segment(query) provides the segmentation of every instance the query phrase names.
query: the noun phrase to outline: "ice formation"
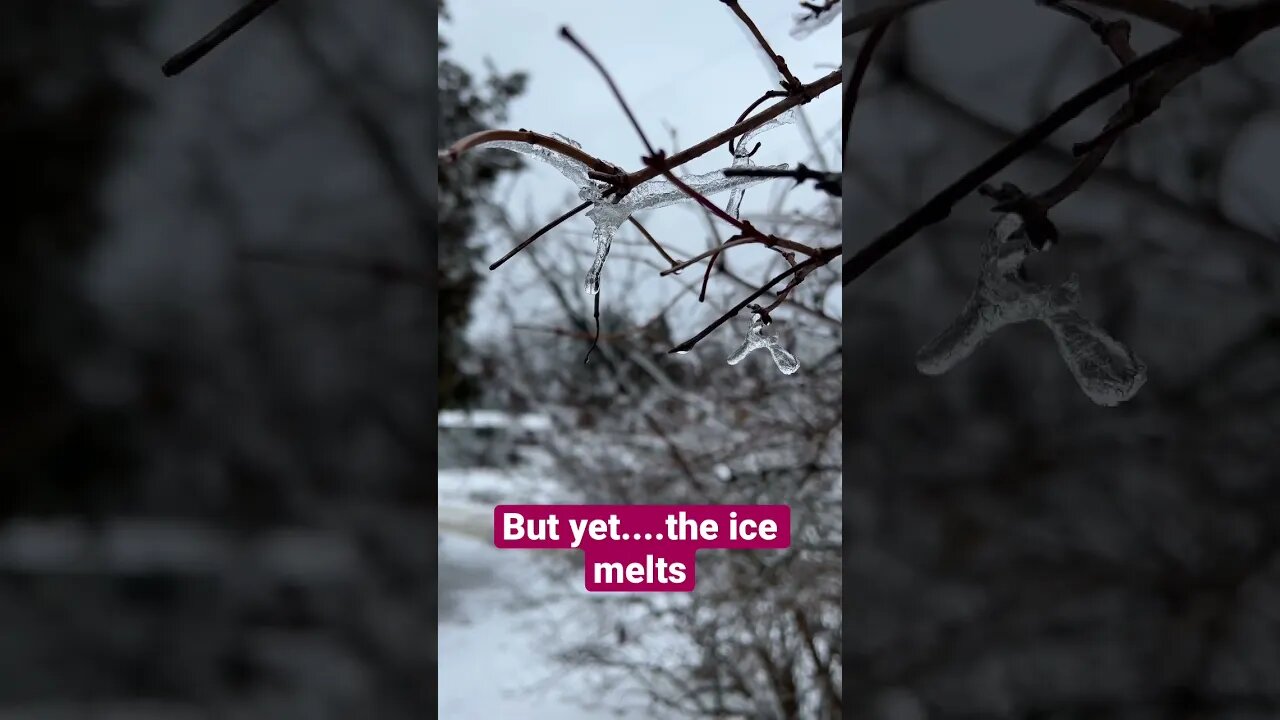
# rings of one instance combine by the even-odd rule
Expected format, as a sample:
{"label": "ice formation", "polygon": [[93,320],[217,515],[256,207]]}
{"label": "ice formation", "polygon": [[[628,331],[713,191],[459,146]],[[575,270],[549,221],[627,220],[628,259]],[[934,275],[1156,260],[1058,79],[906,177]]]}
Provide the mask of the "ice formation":
{"label": "ice formation", "polygon": [[[541,160],[554,168],[577,186],[579,199],[592,203],[586,215],[594,224],[593,238],[596,245],[594,260],[586,276],[585,287],[589,294],[598,294],[602,269],[611,247],[612,240],[619,227],[635,212],[663,207],[692,199],[676,186],[660,176],[640,184],[619,201],[602,196],[608,185],[590,179],[587,166],[578,161],[543,147],[522,142],[504,140],[487,143],[484,147],[505,149]],[[751,186],[776,178],[748,177],[725,177],[722,169],[708,173],[681,175],[680,180],[703,195],[708,196]],[[581,147],[570,139],[557,135],[557,138],[576,147]],[[772,170],[787,170],[787,163],[766,168]]]}
{"label": "ice formation", "polygon": [[[796,115],[796,110],[792,109],[765,123],[759,127],[744,134],[737,139],[734,146],[732,168],[736,169],[757,167],[751,158],[754,150],[750,142],[757,136],[773,128],[794,122]],[[745,188],[738,188],[731,192],[726,208],[727,213],[736,218],[740,217],[739,212],[741,203],[745,194]]]}
{"label": "ice formation", "polygon": [[798,13],[793,16],[794,24],[790,32],[791,37],[797,40],[801,40],[807,37],[817,30],[829,24],[836,16],[841,14],[841,4],[837,3],[834,7],[825,10],[815,16],[813,11],[806,9],[803,13]]}
{"label": "ice formation", "polygon": [[760,314],[756,312],[752,318],[746,337],[742,345],[730,355],[727,361],[729,365],[735,365],[741,362],[747,355],[760,348],[767,348],[778,369],[784,374],[790,375],[798,371],[799,363],[796,357],[782,347],[777,335],[764,335],[764,329],[768,324]]}
{"label": "ice formation", "polygon": [[1023,265],[1029,255],[1036,251],[1025,230],[1021,216],[1008,212],[997,221],[983,247],[983,263],[976,287],[960,314],[948,328],[921,349],[917,356],[917,368],[929,376],[944,373],[970,355],[999,329],[1011,324],[1033,320],[1043,322],[1054,335],[1062,358],[1087,396],[1099,405],[1114,406],[1133,397],[1146,381],[1146,366],[1125,346],[1078,312],[1080,297],[1078,279],[1074,274],[1060,286],[1052,287],[1032,282],[1026,278]]}

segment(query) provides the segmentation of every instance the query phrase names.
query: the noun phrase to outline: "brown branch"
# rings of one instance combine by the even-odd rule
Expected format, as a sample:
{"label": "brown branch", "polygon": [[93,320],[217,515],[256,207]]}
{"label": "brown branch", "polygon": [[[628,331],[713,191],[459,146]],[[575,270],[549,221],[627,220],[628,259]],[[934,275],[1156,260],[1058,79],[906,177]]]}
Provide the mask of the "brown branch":
{"label": "brown branch", "polygon": [[[667,158],[666,168],[675,168],[701,156],[732,138],[740,136],[763,125],[793,108],[806,103],[840,84],[841,72],[837,69],[813,82],[803,86],[801,92],[789,96],[759,113],[728,128],[690,147]],[[663,172],[651,165],[626,176],[632,187],[638,184],[657,177]]]}
{"label": "brown branch", "polygon": [[[1074,165],[1072,169],[1061,181],[1029,200],[1036,213],[1042,215],[1081,188],[1102,165],[1118,137],[1118,133],[1098,143]],[[1138,57],[1130,42],[1131,27],[1126,20],[1107,22],[1098,17],[1059,0],[1040,0],[1041,4],[1084,22],[1103,44],[1124,67]],[[1108,121],[1108,129],[1112,128],[1141,102],[1139,84],[1135,81],[1129,83],[1129,101]]]}
{"label": "brown branch", "polygon": [[663,247],[641,223],[632,216],[628,216],[628,221],[637,228],[642,235],[662,256],[671,266],[675,267],[678,263]]}
{"label": "brown branch", "polygon": [[567,26],[561,26],[560,35],[582,53],[598,70],[642,141],[649,154],[653,155],[655,151],[634,114],[628,105],[620,90],[610,75],[599,61],[571,32]]}
{"label": "brown branch", "polygon": [[[662,170],[649,165],[632,173],[620,176],[620,169],[555,138],[525,130],[488,130],[464,137],[439,154],[441,160],[454,161],[463,153],[489,142],[504,140],[524,142],[545,147],[583,163],[598,175],[598,179],[609,180],[630,188],[662,175]],[[793,108],[806,103],[838,85],[840,81],[840,70],[835,70],[812,83],[804,86],[802,92],[789,96],[759,113],[667,158],[665,167],[673,169],[702,156],[716,147],[763,125]]]}
{"label": "brown branch", "polygon": [[701,331],[689,339],[672,348],[669,353],[677,354],[687,352],[703,339],[736,315],[775,285],[798,273],[805,273],[825,265],[842,253],[841,245],[821,249],[817,254],[798,264],[788,268],[768,281]]}
{"label": "brown branch", "polygon": [[[738,117],[734,124],[740,123],[746,118],[748,114],[766,100],[778,97],[785,97],[787,93],[780,91],[771,91],[765,93],[750,104]],[[728,149],[731,153],[737,155],[734,151],[734,139],[732,136],[727,143]]]}
{"label": "brown branch", "polygon": [[760,46],[772,61],[783,79],[779,84],[789,93],[799,92],[803,85],[790,71],[783,56],[774,52],[772,48],[758,27],[741,7],[739,0],[720,0],[723,4],[727,5],[751,32]]}
{"label": "brown branch", "polygon": [[[716,216],[741,230],[743,238],[776,249],[782,243],[791,242],[762,233],[750,224],[732,216],[674,175],[674,168],[741,134],[757,128],[791,108],[809,101],[837,84],[841,71],[836,70],[810,85],[796,85],[787,98],[768,109],[668,159],[665,153],[654,149],[626,102],[620,90],[605,67],[566,27],[561,27],[561,35],[583,53],[602,76],[640,137],[648,152],[642,159],[645,169],[623,176],[599,170],[589,174],[592,178],[610,181],[618,198],[639,184],[660,175]],[[806,250],[810,256],[805,262],[796,264],[791,253],[780,250],[790,265],[787,271],[760,287],[747,299],[688,341],[670,352],[680,352],[691,347],[781,280],[792,277],[792,281],[776,298],[774,306],[782,302],[794,287],[813,269],[829,262],[841,253],[841,246],[815,250],[797,243],[793,244]],[[705,279],[701,298],[705,296]],[[598,322],[598,295],[596,309]],[[459,152],[467,147],[464,143]]]}
{"label": "brown branch", "polygon": [[698,302],[701,303],[705,301],[705,297],[710,278],[713,271],[720,256],[720,252],[714,252],[711,256],[703,276],[698,298]]}
{"label": "brown branch", "polygon": [[592,170],[608,174],[615,174],[622,172],[620,168],[597,158],[570,144],[554,137],[523,129],[518,130],[490,130],[480,131],[459,139],[448,148],[439,153],[439,158],[447,162],[454,162],[461,154],[490,142],[505,141],[523,142],[532,145],[543,147],[582,163]]}
{"label": "brown branch", "polygon": [[[667,270],[660,272],[663,276],[676,273],[693,265],[700,261],[717,255],[733,247],[754,244],[768,244],[768,241],[762,241],[760,237],[754,236],[736,235],[722,244],[707,250]],[[811,257],[820,253],[820,250],[804,244],[784,238],[768,236],[772,242],[772,246],[799,253]]]}

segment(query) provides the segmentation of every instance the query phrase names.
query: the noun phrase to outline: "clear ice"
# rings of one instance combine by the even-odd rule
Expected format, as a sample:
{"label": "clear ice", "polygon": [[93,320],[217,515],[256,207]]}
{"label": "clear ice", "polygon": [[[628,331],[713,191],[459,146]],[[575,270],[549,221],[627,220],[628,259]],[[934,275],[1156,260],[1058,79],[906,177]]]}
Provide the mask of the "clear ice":
{"label": "clear ice", "polygon": [[[504,149],[541,160],[554,168],[577,186],[579,199],[592,203],[586,215],[594,224],[593,238],[596,244],[595,256],[584,282],[587,293],[598,294],[602,269],[611,247],[612,240],[619,227],[635,212],[663,207],[692,199],[676,186],[661,176],[640,184],[619,201],[602,196],[607,184],[594,181],[588,176],[588,168],[583,163],[543,147],[521,142],[504,140],[487,143],[483,147]],[[725,177],[722,169],[708,173],[680,175],[681,181],[705,196],[741,189],[777,178],[747,177]],[[558,139],[577,147],[578,143],[557,134]],[[766,168],[772,170],[787,170],[787,163]]]}
{"label": "clear ice", "polygon": [[841,14],[842,5],[838,3],[833,7],[824,11],[815,17],[812,11],[806,9],[804,12],[793,15],[794,24],[790,32],[791,37],[797,40],[801,40],[807,37],[817,30],[829,24],[836,16]]}
{"label": "clear ice", "polygon": [[[753,130],[749,131],[738,138],[735,143],[733,151],[733,161],[731,167],[735,169],[757,167],[751,156],[752,151],[751,142],[755,137],[771,129],[794,122],[796,115],[796,110],[792,109],[767,122]],[[740,205],[745,194],[745,188],[738,188],[731,192],[726,208],[726,212],[735,218],[739,218]]]}
{"label": "clear ice", "polygon": [[777,335],[765,335],[764,330],[767,325],[759,313],[753,315],[746,337],[742,345],[730,355],[727,361],[729,365],[738,365],[747,355],[760,348],[767,348],[775,364],[783,374],[790,375],[798,371],[799,363],[796,357],[782,347]]}
{"label": "clear ice", "polygon": [[1078,312],[1080,298],[1078,278],[1074,275],[1056,288],[1028,281],[1023,270],[1024,262],[1034,250],[1019,215],[1008,212],[997,221],[983,246],[983,263],[976,287],[960,314],[948,328],[921,349],[917,355],[917,368],[929,376],[944,373],[969,356],[999,329],[1011,324],[1034,320],[1044,323],[1054,335],[1061,356],[1083,391],[1095,404],[1114,406],[1133,397],[1146,381],[1146,366],[1125,346]]}

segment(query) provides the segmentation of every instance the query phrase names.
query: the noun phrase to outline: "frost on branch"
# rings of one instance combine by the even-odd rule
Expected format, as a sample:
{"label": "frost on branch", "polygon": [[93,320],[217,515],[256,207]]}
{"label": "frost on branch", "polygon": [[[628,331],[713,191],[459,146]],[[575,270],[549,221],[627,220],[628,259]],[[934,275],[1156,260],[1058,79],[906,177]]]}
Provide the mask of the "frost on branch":
{"label": "frost on branch", "polygon": [[[750,141],[759,135],[771,129],[794,122],[796,117],[796,110],[792,109],[765,123],[759,127],[744,134],[736,141],[733,150],[733,161],[731,167],[735,169],[754,168],[758,166],[752,160],[755,150],[750,145]],[[739,211],[741,203],[745,194],[745,188],[740,188],[732,191],[726,206],[726,212],[736,218],[740,217]]]}
{"label": "frost on branch", "polygon": [[800,3],[805,7],[804,11],[793,16],[794,24],[790,32],[791,37],[797,40],[805,39],[815,31],[829,24],[835,17],[841,13],[841,3],[837,0],[833,2],[829,0],[816,0],[812,2]]}
{"label": "frost on branch", "polygon": [[1023,265],[1028,256],[1035,251],[1019,215],[1009,212],[998,220],[983,247],[983,264],[976,287],[957,319],[917,354],[917,368],[929,376],[944,373],[970,355],[994,333],[1007,325],[1032,320],[1043,322],[1054,335],[1062,358],[1087,396],[1099,405],[1114,406],[1133,397],[1146,381],[1146,367],[1130,350],[1078,312],[1080,298],[1078,278],[1074,275],[1057,288],[1032,282],[1026,278]]}
{"label": "frost on branch", "polygon": [[768,324],[760,313],[754,313],[746,337],[742,345],[730,355],[727,361],[729,365],[735,365],[741,362],[747,355],[760,348],[767,348],[775,364],[782,373],[789,375],[798,371],[799,363],[795,356],[782,347],[777,335],[764,335],[764,329]]}

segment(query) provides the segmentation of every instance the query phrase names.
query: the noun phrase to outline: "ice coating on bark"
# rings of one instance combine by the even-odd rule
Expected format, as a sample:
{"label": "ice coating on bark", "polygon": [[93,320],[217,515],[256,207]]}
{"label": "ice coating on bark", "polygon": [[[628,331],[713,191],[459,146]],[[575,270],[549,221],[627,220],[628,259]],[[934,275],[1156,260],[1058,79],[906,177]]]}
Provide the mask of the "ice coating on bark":
{"label": "ice coating on bark", "polygon": [[760,348],[767,348],[775,364],[782,373],[788,375],[793,374],[799,370],[799,363],[795,356],[782,347],[777,335],[765,335],[764,330],[767,325],[759,314],[755,314],[752,318],[745,340],[727,359],[728,365],[737,365],[749,354]]}
{"label": "ice coating on bark", "polygon": [[[733,153],[734,158],[731,167],[736,169],[757,167],[751,156],[753,149],[752,140],[759,135],[771,129],[794,122],[796,115],[796,110],[792,109],[754,129],[745,133],[735,141]],[[726,212],[736,218],[740,217],[740,206],[745,194],[745,188],[740,188],[732,191],[726,206]]]}
{"label": "ice coating on bark", "polygon": [[1081,388],[1089,398],[1099,405],[1114,406],[1131,398],[1140,390],[1147,378],[1146,366],[1131,350],[1077,312],[1075,308],[1078,303],[1078,280],[1073,276],[1060,289],[1060,300],[1055,295],[1054,307],[1043,320],[1053,333],[1061,355]]}
{"label": "ice coating on bark", "polygon": [[1079,313],[1079,280],[1074,274],[1060,286],[1052,287],[1028,281],[1023,271],[1023,263],[1034,250],[1019,215],[1010,212],[998,220],[983,247],[983,264],[976,287],[955,321],[917,353],[917,368],[929,376],[944,373],[969,356],[999,329],[1011,324],[1033,320],[1043,322],[1054,334],[1060,354],[1081,388],[1090,399],[1101,405],[1113,406],[1132,397],[1146,381],[1146,367],[1129,349]]}
{"label": "ice coating on bark", "polygon": [[969,356],[996,331],[1010,324],[1036,318],[1040,315],[1048,296],[1048,289],[1028,281],[1022,277],[1021,268],[1032,249],[1019,216],[1011,213],[1001,217],[993,227],[982,249],[983,264],[976,287],[957,318],[949,327],[922,348],[917,355],[917,367],[923,373],[933,375],[944,373]]}
{"label": "ice coating on bark", "polygon": [[791,37],[798,40],[804,39],[817,30],[829,24],[837,15],[841,14],[841,4],[837,3],[836,5],[820,13],[815,17],[814,13],[807,9],[803,12],[793,15],[794,24],[790,32]]}
{"label": "ice coating on bark", "polygon": [[[593,262],[587,273],[584,284],[587,294],[598,294],[603,266],[608,256],[614,236],[620,226],[635,212],[662,207],[693,199],[663,177],[654,178],[637,186],[621,200],[615,203],[612,198],[602,197],[606,186],[591,179],[585,164],[548,149],[528,143],[504,140],[487,143],[483,147],[504,149],[535,158],[549,164],[578,187],[579,198],[592,204],[586,215],[594,224],[593,236],[596,246]],[[777,178],[743,177],[725,177],[722,169],[704,174],[680,176],[680,180],[693,189],[706,196],[747,187]],[[554,136],[560,140],[575,147],[581,147],[577,142],[559,135]],[[772,170],[787,170],[787,163],[768,167]]]}
{"label": "ice coating on bark", "polygon": [[[592,182],[587,174],[588,170],[583,163],[543,147],[523,142],[502,140],[487,143],[482,147],[505,149],[540,160],[551,166],[576,185],[581,187]],[[555,136],[561,140],[577,147],[577,144],[563,137]]]}

